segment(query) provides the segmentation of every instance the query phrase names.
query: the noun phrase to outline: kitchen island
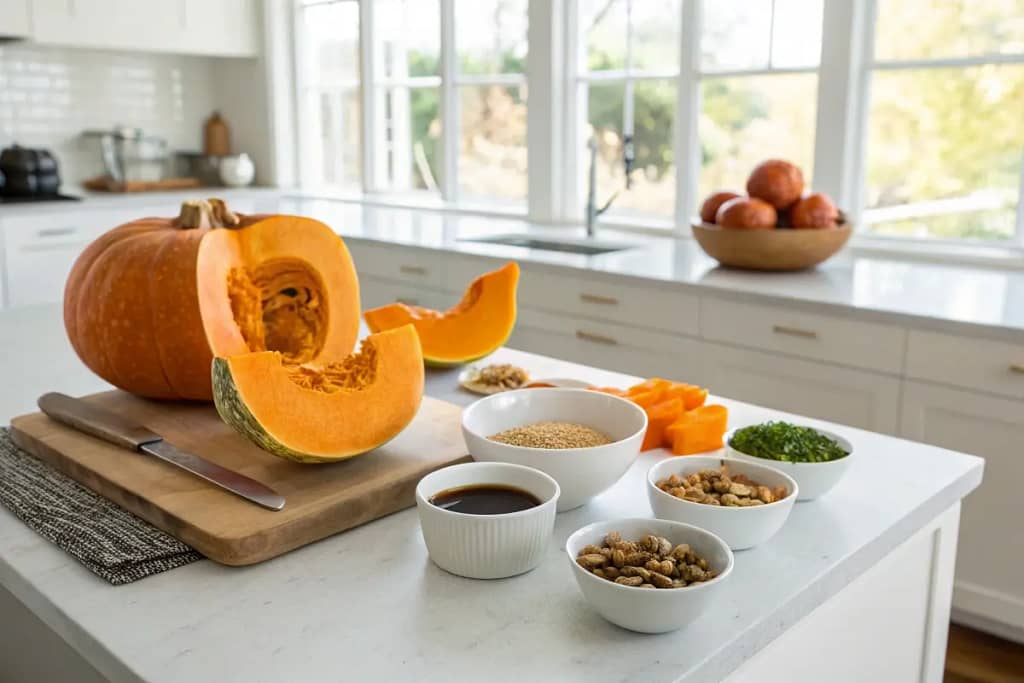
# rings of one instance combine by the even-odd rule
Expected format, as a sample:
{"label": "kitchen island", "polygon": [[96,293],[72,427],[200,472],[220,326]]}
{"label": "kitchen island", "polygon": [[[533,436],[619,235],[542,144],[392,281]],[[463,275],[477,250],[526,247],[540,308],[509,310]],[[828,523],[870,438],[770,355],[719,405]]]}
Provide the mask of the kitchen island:
{"label": "kitchen island", "polygon": [[[941,680],[961,500],[982,481],[980,458],[816,420],[802,421],[840,432],[852,441],[858,455],[845,479],[820,501],[797,504],[784,529],[765,546],[740,552],[724,598],[691,628],[659,636],[636,635],[606,623],[581,600],[561,547],[571,531],[596,520],[651,515],[644,488],[645,471],[665,453],[647,452],[613,488],[582,508],[559,515],[547,556],[539,568],[523,576],[497,581],[472,581],[447,574],[429,562],[413,509],[398,513],[254,567],[230,568],[203,561],[114,589],[0,509],[0,680],[148,681],[529,680],[755,681],[792,680]],[[50,389],[79,394],[106,388],[79,363],[64,338],[58,305],[43,305],[0,313],[0,376],[4,382],[0,422],[32,408],[37,395]],[[575,377],[603,385],[627,385],[634,377],[502,348],[492,359],[520,364],[537,376]],[[464,405],[475,398],[457,389],[454,370],[428,373],[427,394]],[[791,415],[725,399],[733,426]]]}

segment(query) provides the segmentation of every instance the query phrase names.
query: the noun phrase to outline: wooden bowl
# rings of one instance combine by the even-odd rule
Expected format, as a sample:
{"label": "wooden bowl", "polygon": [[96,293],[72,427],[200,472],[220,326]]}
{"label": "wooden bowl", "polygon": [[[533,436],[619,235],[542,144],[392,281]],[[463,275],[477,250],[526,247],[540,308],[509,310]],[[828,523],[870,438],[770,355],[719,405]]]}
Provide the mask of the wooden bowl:
{"label": "wooden bowl", "polygon": [[725,229],[713,224],[694,222],[692,226],[694,237],[706,253],[723,265],[739,268],[766,271],[790,271],[810,268],[828,259],[843,247],[852,233],[850,225],[844,222],[833,228],[815,229],[797,229],[785,228],[750,230]]}

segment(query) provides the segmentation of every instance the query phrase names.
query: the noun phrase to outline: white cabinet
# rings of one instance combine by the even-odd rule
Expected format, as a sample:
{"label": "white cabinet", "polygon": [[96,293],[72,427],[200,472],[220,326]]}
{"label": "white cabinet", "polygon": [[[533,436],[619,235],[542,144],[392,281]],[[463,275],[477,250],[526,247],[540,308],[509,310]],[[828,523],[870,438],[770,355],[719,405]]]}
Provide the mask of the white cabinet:
{"label": "white cabinet", "polygon": [[838,364],[897,374],[902,371],[906,332],[897,326],[810,312],[792,307],[742,302],[704,295],[700,303],[700,331],[705,339]]}
{"label": "white cabinet", "polygon": [[884,375],[723,345],[704,342],[702,355],[705,367],[705,382],[714,394],[780,410],[888,434],[897,434],[900,388],[900,380]]}
{"label": "white cabinet", "polygon": [[30,33],[30,23],[29,0],[0,0],[0,37],[6,38],[19,37],[27,37]]}
{"label": "white cabinet", "polygon": [[1021,521],[1021,484],[1024,480],[1024,407],[1020,402],[908,380],[904,384],[901,435],[907,438],[979,456],[985,459],[984,477],[980,487],[964,500],[954,595],[954,607],[960,612],[1024,630],[1024,525]]}
{"label": "white cabinet", "polygon": [[702,383],[698,340],[644,330],[571,316],[521,309],[514,332],[507,345],[514,348],[600,368],[645,377],[657,376],[680,381]]}
{"label": "white cabinet", "polygon": [[58,302],[63,299],[64,284],[75,260],[90,242],[113,226],[140,215],[138,209],[110,212],[63,212],[17,219],[0,220],[4,246],[3,253],[7,288],[6,304],[12,307]]}
{"label": "white cabinet", "polygon": [[908,339],[906,376],[1020,399],[1024,399],[1024,346],[1005,342],[920,330],[911,330]]}
{"label": "white cabinet", "polygon": [[445,295],[440,292],[411,284],[390,281],[364,275],[360,277],[360,292],[361,304],[363,311],[396,302],[400,302],[410,305],[444,310],[457,303],[457,297],[452,297]]}
{"label": "white cabinet", "polygon": [[254,0],[217,0],[213,2],[197,0],[33,0],[32,37],[36,42],[63,46],[152,51],[217,56],[254,56],[257,52],[258,3]]}

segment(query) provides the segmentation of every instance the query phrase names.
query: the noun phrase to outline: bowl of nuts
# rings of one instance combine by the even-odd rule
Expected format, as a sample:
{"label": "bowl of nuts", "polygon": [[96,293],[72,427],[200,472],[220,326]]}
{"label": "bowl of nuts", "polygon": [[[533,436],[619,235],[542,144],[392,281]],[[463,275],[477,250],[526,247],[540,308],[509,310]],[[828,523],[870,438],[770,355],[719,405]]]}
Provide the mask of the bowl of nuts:
{"label": "bowl of nuts", "polygon": [[681,628],[696,620],[720,592],[734,565],[733,553],[722,539],[708,531],[691,525],[667,520],[638,518],[600,522],[583,527],[570,535],[565,547],[574,577],[585,599],[605,619],[626,629],[646,633],[663,633]]}
{"label": "bowl of nuts", "polygon": [[545,388],[507,391],[478,400],[462,412],[462,431],[469,452],[475,460],[519,464],[540,470],[556,480],[561,490],[557,508],[559,512],[579,507],[610,487],[623,476],[638,456],[647,424],[646,412],[633,402],[608,394],[580,389]]}
{"label": "bowl of nuts", "polygon": [[786,521],[798,496],[798,485],[792,477],[766,465],[711,456],[691,456],[683,458],[668,458],[650,467],[647,478],[648,497],[655,517],[693,524],[720,536],[732,550],[747,549],[763,543],[776,534]]}

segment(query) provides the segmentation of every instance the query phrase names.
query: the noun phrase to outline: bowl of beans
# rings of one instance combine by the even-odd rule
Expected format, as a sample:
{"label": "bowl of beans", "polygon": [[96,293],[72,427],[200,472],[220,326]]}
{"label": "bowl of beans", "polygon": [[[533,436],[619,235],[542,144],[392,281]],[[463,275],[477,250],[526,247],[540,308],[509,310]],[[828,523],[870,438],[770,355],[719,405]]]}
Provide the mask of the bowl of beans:
{"label": "bowl of beans", "polygon": [[718,535],[734,550],[750,548],[766,542],[780,530],[786,521],[799,495],[798,483],[787,474],[765,464],[723,458],[718,456],[689,456],[668,458],[652,466],[648,472],[647,487],[649,501],[656,517],[696,525]]}
{"label": "bowl of beans", "polygon": [[604,393],[571,388],[545,388],[507,391],[478,400],[463,411],[462,432],[470,454],[476,461],[513,463],[538,469],[556,480],[561,490],[558,512],[581,506],[610,487],[621,478],[638,457],[648,419],[642,408],[630,401]]}
{"label": "bowl of beans", "polygon": [[663,633],[684,627],[694,622],[719,599],[734,565],[734,556],[725,542],[713,533],[692,525],[668,520],[635,518],[598,522],[579,529],[567,539],[565,549],[573,575],[582,594],[591,607],[607,620],[623,628],[644,633]]}

